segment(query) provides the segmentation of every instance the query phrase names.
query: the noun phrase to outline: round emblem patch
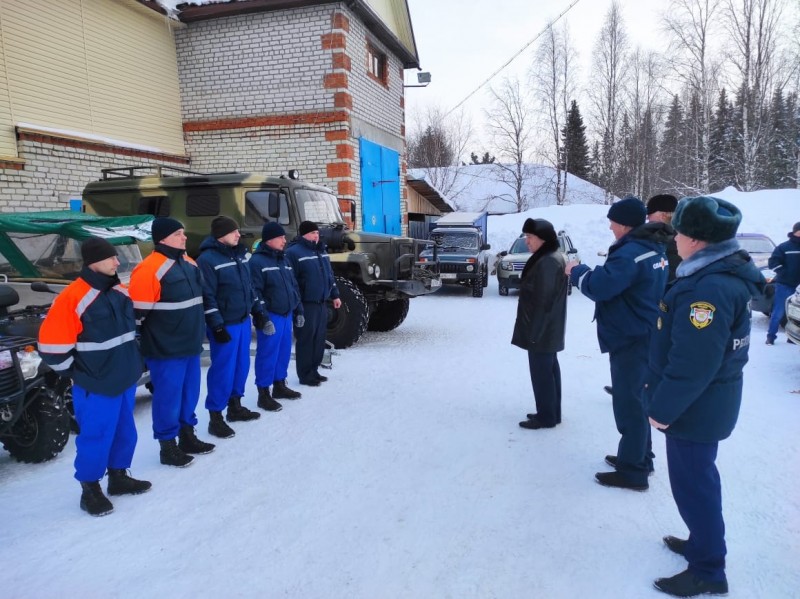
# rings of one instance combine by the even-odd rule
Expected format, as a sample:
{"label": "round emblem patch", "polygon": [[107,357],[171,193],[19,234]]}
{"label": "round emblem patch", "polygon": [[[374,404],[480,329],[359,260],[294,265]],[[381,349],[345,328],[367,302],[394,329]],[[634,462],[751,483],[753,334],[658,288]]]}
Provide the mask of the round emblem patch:
{"label": "round emblem patch", "polygon": [[715,307],[711,304],[707,302],[696,302],[691,304],[690,309],[690,322],[698,329],[702,329],[708,326],[713,322]]}

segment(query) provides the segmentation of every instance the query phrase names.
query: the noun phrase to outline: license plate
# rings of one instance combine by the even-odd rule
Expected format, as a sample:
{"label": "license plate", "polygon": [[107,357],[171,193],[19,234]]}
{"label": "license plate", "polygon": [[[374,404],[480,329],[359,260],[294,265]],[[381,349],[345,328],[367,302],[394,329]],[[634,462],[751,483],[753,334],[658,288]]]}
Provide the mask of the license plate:
{"label": "license plate", "polygon": [[456,273],[441,273],[440,276],[442,280],[454,280],[458,277]]}
{"label": "license plate", "polygon": [[13,365],[13,361],[12,356],[10,351],[7,350],[0,352],[0,370],[11,368]]}
{"label": "license plate", "polygon": [[431,279],[431,288],[436,288],[441,287],[442,284],[440,279]]}

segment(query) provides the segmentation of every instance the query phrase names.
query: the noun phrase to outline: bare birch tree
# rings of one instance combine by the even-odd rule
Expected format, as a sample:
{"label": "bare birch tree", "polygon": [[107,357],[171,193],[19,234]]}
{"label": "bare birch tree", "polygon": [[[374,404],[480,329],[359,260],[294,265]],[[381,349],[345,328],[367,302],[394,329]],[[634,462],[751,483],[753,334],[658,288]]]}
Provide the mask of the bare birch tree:
{"label": "bare birch tree", "polygon": [[689,98],[695,98],[700,103],[696,115],[701,121],[693,124],[693,128],[698,131],[698,135],[694,136],[692,151],[697,175],[695,181],[686,181],[684,187],[704,191],[709,189],[710,137],[711,118],[719,71],[719,64],[712,55],[711,38],[714,32],[715,18],[720,9],[721,0],[671,0],[665,19],[665,26],[671,37],[669,56],[672,70],[687,90]]}
{"label": "bare birch tree", "polygon": [[526,162],[530,157],[533,141],[532,126],[532,112],[528,95],[517,78],[507,78],[496,88],[490,88],[491,106],[486,112],[486,130],[497,152],[498,159],[495,165],[495,172],[499,173],[500,181],[512,188],[508,197],[499,196],[499,198],[513,203],[517,213],[528,209],[529,203],[525,191],[524,183],[528,175],[528,166]]}
{"label": "bare birch tree", "polygon": [[426,180],[449,200],[456,202],[469,186],[467,178],[459,177],[462,156],[467,156],[467,149],[471,141],[473,134],[471,121],[464,110],[458,111],[448,114],[439,106],[431,106],[422,115],[415,115],[412,132],[408,135],[407,148],[409,168],[421,169],[424,173]]}
{"label": "bare birch tree", "polygon": [[606,203],[611,203],[614,197],[613,183],[615,176],[617,149],[618,118],[621,113],[622,92],[627,75],[627,56],[629,44],[619,3],[614,0],[607,13],[594,48],[591,73],[588,93],[594,126],[601,140],[600,173],[600,184],[605,189]]}
{"label": "bare birch tree", "polygon": [[551,149],[545,153],[547,163],[554,168],[555,176],[555,192],[556,202],[559,206],[565,203],[568,165],[564,164],[564,157],[561,134],[569,107],[569,103],[575,96],[576,87],[574,81],[573,65],[576,61],[576,53],[571,43],[567,27],[556,29],[551,22],[546,29],[536,52],[534,62],[530,70],[530,77],[536,102],[541,109],[539,113],[544,121],[542,125]]}
{"label": "bare birch tree", "polygon": [[632,171],[631,191],[643,199],[651,195],[655,187],[657,136],[657,130],[663,118],[663,110],[667,103],[663,98],[664,92],[663,82],[664,66],[661,56],[654,52],[644,52],[638,48],[632,54],[630,62],[631,66],[628,87],[628,103],[633,122]]}
{"label": "bare birch tree", "polygon": [[777,66],[776,55],[777,36],[781,17],[785,4],[783,0],[725,0],[723,12],[730,48],[727,54],[737,71],[738,86],[741,91],[742,123],[741,140],[741,165],[738,182],[741,189],[748,191],[756,189],[760,178],[757,172],[760,156],[768,142],[770,131],[768,115],[760,108],[768,104],[772,89]]}

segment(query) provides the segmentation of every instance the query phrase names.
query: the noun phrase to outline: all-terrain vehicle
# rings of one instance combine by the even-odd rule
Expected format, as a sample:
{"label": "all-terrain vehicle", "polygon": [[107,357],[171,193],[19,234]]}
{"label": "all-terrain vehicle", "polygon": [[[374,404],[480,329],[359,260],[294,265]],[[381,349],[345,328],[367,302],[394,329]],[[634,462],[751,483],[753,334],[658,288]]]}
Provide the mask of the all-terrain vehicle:
{"label": "all-terrain vehicle", "polygon": [[0,442],[15,459],[25,462],[42,462],[55,457],[66,445],[72,424],[70,381],[59,377],[43,363],[37,351],[38,331],[55,295],[78,276],[83,265],[80,253],[80,241],[92,236],[103,236],[116,245],[121,263],[118,272],[123,280],[141,260],[141,253],[134,238],[149,238],[150,216],[107,220],[72,211],[0,214]]}
{"label": "all-terrain vehicle", "polygon": [[107,216],[138,215],[169,216],[185,224],[188,255],[196,257],[201,241],[209,234],[211,221],[217,216],[226,215],[239,223],[243,242],[253,247],[259,242],[263,225],[267,222],[277,222],[285,228],[289,240],[295,236],[301,221],[313,221],[318,225],[322,240],[326,243],[343,305],[338,311],[329,306],[327,339],[337,348],[346,348],[356,343],[366,330],[389,331],[399,326],[406,319],[410,298],[436,291],[441,285],[437,264],[418,260],[425,243],[411,238],[350,230],[345,223],[337,198],[330,189],[300,180],[297,171],[278,177],[236,172],[218,173],[202,173],[166,166],[155,165],[102,169],[102,179],[88,184],[83,193],[84,209],[90,213]]}

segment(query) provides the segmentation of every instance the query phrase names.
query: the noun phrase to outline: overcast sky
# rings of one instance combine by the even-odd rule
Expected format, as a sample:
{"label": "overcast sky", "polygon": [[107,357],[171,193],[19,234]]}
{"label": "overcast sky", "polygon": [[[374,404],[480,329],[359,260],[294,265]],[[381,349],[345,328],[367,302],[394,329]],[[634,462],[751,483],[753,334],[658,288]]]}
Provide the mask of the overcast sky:
{"label": "overcast sky", "polygon": [[[407,88],[406,93],[407,121],[409,129],[413,130],[415,115],[425,111],[429,103],[449,109],[454,107],[543,30],[549,22],[569,7],[573,0],[552,0],[534,3],[529,0],[493,0],[489,3],[472,0],[408,0],[422,70],[431,72],[432,82],[427,88]],[[668,4],[668,0],[620,0],[627,30],[632,44],[655,50],[665,50],[666,40],[660,30],[661,17]],[[558,23],[568,22],[573,41],[579,52],[579,62],[583,71],[577,80],[583,83],[598,32],[612,0],[580,0]],[[505,76],[526,74],[538,41],[532,44],[488,84],[497,85]],[[474,127],[480,136],[480,125],[487,102],[487,85],[474,94],[464,106],[472,117]],[[406,83],[416,83],[414,70],[406,72]]]}

